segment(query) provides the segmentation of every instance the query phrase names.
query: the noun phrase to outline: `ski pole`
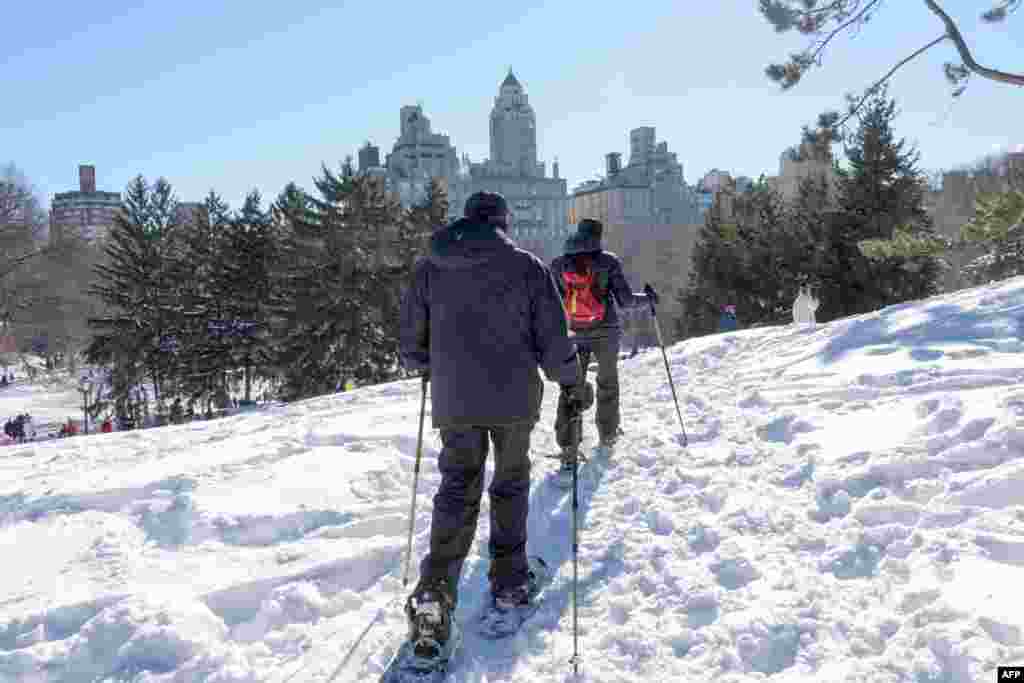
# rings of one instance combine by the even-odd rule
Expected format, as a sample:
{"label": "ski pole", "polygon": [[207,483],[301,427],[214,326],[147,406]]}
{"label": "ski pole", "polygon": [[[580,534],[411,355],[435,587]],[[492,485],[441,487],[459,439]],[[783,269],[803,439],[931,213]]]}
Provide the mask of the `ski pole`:
{"label": "ski pole", "polygon": [[[578,472],[579,466],[577,461],[573,468],[572,523],[573,580],[572,595],[573,617],[573,656],[571,660],[573,665],[574,676],[578,676],[579,657],[578,646],[578,598],[577,594],[578,572]],[[576,414],[570,421],[570,426],[574,448],[574,458],[579,459],[579,449],[582,438],[582,414],[576,409]]]}
{"label": "ski pole", "polygon": [[403,588],[407,587],[411,559],[416,499],[422,451],[426,396],[429,379],[429,371],[422,376],[421,403],[417,447],[412,488],[412,495],[410,509],[408,535],[406,553],[406,560],[403,578]]}
{"label": "ski pole", "polygon": [[684,449],[688,445],[688,441],[682,416],[671,373],[656,311],[654,302],[648,299],[656,334],[657,339],[662,352],[665,366],[678,417],[682,432]]}

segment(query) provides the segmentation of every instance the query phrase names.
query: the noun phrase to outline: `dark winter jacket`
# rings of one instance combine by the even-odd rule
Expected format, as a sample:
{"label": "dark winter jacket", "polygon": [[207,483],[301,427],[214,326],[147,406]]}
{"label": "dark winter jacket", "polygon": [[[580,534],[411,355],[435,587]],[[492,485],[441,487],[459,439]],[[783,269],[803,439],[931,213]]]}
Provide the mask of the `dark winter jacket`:
{"label": "dark winter jacket", "polygon": [[738,325],[737,318],[732,314],[728,312],[723,312],[720,317],[719,324],[719,332],[726,332],[738,330]]}
{"label": "dark winter jacket", "polygon": [[[580,341],[611,338],[621,339],[623,326],[617,308],[633,309],[646,305],[646,295],[632,291],[624,275],[620,259],[612,252],[602,251],[589,252],[592,258],[592,268],[601,289],[606,292],[604,301],[606,312],[604,322],[586,330],[574,330],[574,338]],[[566,294],[562,273],[575,271],[573,255],[568,254],[554,259],[551,264],[551,270],[563,300]]]}
{"label": "dark winter jacket", "polygon": [[433,234],[428,257],[417,262],[411,286],[401,305],[401,354],[404,366],[413,370],[431,370],[432,422],[435,427],[479,425],[506,425],[539,421],[544,386],[537,368],[542,368],[549,380],[573,385],[578,377],[575,344],[570,340],[565,310],[550,272],[538,258],[516,246],[504,232],[492,225],[460,219]]}

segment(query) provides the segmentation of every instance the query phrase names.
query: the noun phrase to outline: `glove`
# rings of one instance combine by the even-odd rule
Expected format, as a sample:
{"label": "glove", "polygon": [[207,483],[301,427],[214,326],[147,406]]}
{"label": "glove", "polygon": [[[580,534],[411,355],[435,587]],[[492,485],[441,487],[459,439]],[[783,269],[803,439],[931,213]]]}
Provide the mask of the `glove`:
{"label": "glove", "polygon": [[657,306],[659,302],[659,298],[657,294],[649,283],[646,283],[644,289],[644,293],[650,302]]}
{"label": "glove", "polygon": [[566,397],[569,408],[571,414],[577,414],[589,409],[594,404],[595,396],[593,385],[586,381],[573,385],[562,385],[562,390]]}

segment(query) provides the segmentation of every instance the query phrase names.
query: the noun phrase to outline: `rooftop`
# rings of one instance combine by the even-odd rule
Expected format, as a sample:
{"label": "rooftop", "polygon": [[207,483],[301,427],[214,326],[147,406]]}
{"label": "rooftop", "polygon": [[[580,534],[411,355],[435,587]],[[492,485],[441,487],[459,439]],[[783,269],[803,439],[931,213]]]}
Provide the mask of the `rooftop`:
{"label": "rooftop", "polygon": [[69,192],[55,193],[54,197],[54,201],[77,200],[107,201],[118,202],[122,201],[120,193],[99,191],[94,192],[70,191]]}
{"label": "rooftop", "polygon": [[508,74],[502,83],[502,87],[511,86],[517,87],[521,87],[521,85],[514,75],[510,66]]}

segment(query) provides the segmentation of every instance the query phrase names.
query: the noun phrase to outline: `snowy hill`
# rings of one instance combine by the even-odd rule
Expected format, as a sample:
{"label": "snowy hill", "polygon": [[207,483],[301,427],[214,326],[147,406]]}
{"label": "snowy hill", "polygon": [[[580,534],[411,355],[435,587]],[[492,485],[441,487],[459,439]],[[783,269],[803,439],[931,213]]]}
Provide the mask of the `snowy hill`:
{"label": "snowy hill", "polygon": [[62,424],[70,418],[82,420],[82,398],[73,379],[65,372],[46,372],[42,367],[43,361],[29,355],[25,361],[40,369],[40,378],[34,382],[28,380],[23,364],[19,366],[8,366],[17,372],[17,382],[5,387],[0,387],[0,421],[4,421],[22,413],[29,412],[38,426],[46,425],[50,426]]}
{"label": "snowy hill", "polygon": [[[691,442],[684,451],[660,352],[654,350],[621,364],[625,437],[610,465],[590,470],[581,485],[580,569],[582,680],[602,683],[682,681],[976,682],[995,680],[995,666],[1024,662],[1024,277],[803,331],[787,325],[686,341],[668,350]],[[0,459],[0,681],[114,681],[374,681],[406,626],[400,609],[402,558],[416,444],[420,384],[408,380],[222,420],[7,448]],[[558,568],[553,594],[523,632],[507,642],[487,643],[467,634],[467,660],[451,677],[452,682],[568,681],[572,650],[570,496],[541,481],[554,464],[539,454],[555,452],[552,426],[557,386],[547,385],[543,420],[534,433],[535,479],[531,496],[530,545]],[[482,601],[486,582],[487,497],[478,536],[461,584],[459,615],[470,614]],[[439,439],[428,429],[415,530],[415,560],[426,548]],[[588,442],[595,440],[592,411],[585,421]]]}

